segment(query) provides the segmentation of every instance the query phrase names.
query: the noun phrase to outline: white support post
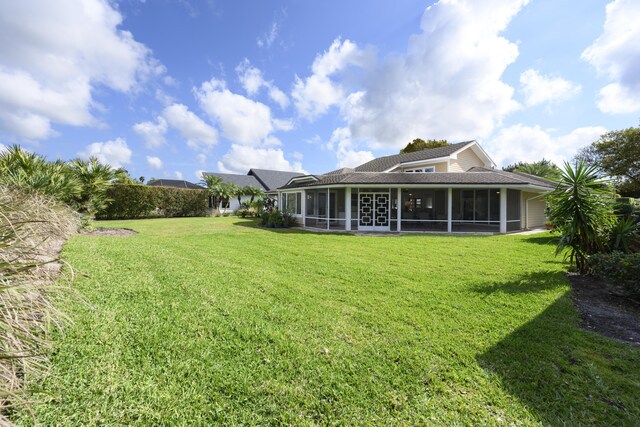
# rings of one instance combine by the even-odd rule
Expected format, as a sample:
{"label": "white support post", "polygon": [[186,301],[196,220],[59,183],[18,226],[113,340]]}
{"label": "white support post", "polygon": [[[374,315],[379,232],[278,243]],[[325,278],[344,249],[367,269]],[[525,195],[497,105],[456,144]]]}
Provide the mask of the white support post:
{"label": "white support post", "polygon": [[447,232],[450,233],[452,232],[452,188],[448,188],[447,203]]}
{"label": "white support post", "polygon": [[401,219],[402,205],[401,207],[402,199],[402,189],[398,187],[397,192],[397,231],[400,232],[401,230],[401,223],[402,217]]}
{"label": "white support post", "polygon": [[507,231],[507,188],[500,188],[500,233],[504,235]]}
{"label": "white support post", "polygon": [[351,209],[351,187],[347,187],[345,190],[345,230],[347,231],[351,231],[351,218],[352,214]]}
{"label": "white support post", "polygon": [[326,208],[327,226],[327,230],[330,230],[330,213],[331,209],[330,202],[330,188],[327,188],[327,197]]}
{"label": "white support post", "polygon": [[300,205],[302,220],[302,226],[305,227],[306,225],[306,190],[303,189],[301,193],[301,207]]}

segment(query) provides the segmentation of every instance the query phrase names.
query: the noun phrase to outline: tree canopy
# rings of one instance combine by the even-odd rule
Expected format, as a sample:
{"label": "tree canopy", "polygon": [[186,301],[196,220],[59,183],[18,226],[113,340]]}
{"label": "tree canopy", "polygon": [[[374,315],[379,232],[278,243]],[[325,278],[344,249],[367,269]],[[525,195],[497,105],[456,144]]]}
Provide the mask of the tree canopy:
{"label": "tree canopy", "polygon": [[502,168],[504,171],[525,173],[549,179],[558,179],[561,174],[560,168],[552,162],[543,158],[542,160],[530,163],[526,162],[520,162],[512,164]]}
{"label": "tree canopy", "polygon": [[416,138],[411,142],[407,144],[404,148],[400,150],[400,153],[406,153],[418,151],[426,149],[435,148],[450,145],[446,140],[439,140],[431,139],[426,141],[420,138]]}
{"label": "tree canopy", "polygon": [[632,127],[627,129],[609,132],[604,134],[589,146],[582,149],[575,158],[576,161],[583,161],[588,164],[596,166],[606,175],[619,178],[621,181],[618,186],[618,191],[627,195],[640,195],[640,127]]}

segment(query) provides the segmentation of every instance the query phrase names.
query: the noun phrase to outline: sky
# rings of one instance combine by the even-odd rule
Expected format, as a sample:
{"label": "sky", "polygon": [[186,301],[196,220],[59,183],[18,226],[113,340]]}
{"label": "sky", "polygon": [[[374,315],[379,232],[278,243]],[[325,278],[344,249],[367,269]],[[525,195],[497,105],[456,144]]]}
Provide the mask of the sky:
{"label": "sky", "polygon": [[640,0],[448,0],[434,1],[236,0],[55,0],[0,0],[0,149],[16,143],[51,160],[96,157],[114,167],[125,167],[133,177],[185,179],[197,183],[202,171],[246,174],[251,167],[321,174],[342,167],[354,167],[376,157],[395,153],[415,138],[461,141],[477,140],[499,166],[544,158],[561,163],[608,131],[640,125]]}

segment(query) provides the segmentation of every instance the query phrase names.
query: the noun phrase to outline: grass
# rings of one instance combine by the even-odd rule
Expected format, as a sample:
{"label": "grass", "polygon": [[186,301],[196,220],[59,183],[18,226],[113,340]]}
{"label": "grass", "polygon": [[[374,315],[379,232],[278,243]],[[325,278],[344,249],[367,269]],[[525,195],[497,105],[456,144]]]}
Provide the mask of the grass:
{"label": "grass", "polygon": [[22,414],[21,425],[209,425],[213,424],[362,425],[542,424],[629,425],[640,419],[640,351],[578,328],[579,320],[561,264],[548,235],[471,237],[422,235],[395,237],[366,237],[256,228],[254,221],[230,217],[107,222],[108,226],[133,228],[141,233],[128,238],[78,236],[67,243],[63,256],[86,276],[76,282],[88,302],[68,301],[62,307],[74,321],[57,339],[50,377],[38,385],[43,391],[31,414]]}

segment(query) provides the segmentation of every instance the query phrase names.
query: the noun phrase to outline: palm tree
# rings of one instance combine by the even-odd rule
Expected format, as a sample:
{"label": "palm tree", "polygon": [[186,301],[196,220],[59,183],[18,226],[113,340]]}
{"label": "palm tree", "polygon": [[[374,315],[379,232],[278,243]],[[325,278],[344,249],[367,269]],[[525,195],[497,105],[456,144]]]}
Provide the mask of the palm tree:
{"label": "palm tree", "polygon": [[80,183],[82,189],[80,194],[75,200],[78,211],[88,213],[92,216],[96,212],[106,207],[108,201],[107,192],[115,179],[121,177],[121,171],[113,169],[109,164],[102,163],[95,157],[91,157],[87,160],[75,159],[68,163],[68,168]]}
{"label": "palm tree", "polygon": [[10,187],[20,188],[26,190],[39,192],[50,196],[65,203],[71,203],[81,192],[81,185],[76,178],[68,169],[63,161],[47,162],[44,157],[27,151],[16,144],[0,152],[0,183]]}
{"label": "palm tree", "polygon": [[250,202],[253,203],[255,197],[264,197],[264,192],[263,190],[250,185],[248,185],[242,188],[245,196],[250,196]]}
{"label": "palm tree", "polygon": [[206,187],[209,193],[214,199],[214,204],[219,215],[223,196],[222,193],[226,192],[223,186],[223,179],[217,176],[213,175],[203,175],[201,180],[201,184]]}
{"label": "palm tree", "polygon": [[556,187],[548,197],[550,209],[549,214],[550,220],[557,226],[560,233],[560,239],[556,253],[558,254],[568,249],[567,257],[571,263],[575,263],[578,271],[584,274],[587,270],[587,257],[592,254],[605,249],[607,242],[608,232],[615,219],[613,212],[613,200],[611,190],[598,175],[597,166],[587,166],[581,161],[574,168],[566,161]]}

